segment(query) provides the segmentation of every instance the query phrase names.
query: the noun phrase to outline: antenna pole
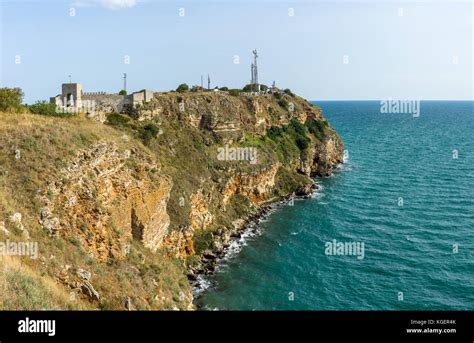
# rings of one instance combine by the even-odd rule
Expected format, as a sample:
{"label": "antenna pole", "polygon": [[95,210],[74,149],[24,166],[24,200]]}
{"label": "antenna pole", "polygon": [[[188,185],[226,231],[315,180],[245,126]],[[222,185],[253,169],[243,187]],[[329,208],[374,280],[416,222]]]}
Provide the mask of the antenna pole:
{"label": "antenna pole", "polygon": [[255,85],[256,91],[259,91],[258,76],[257,57],[258,59],[257,49],[253,50],[254,57],[253,70],[253,77]]}

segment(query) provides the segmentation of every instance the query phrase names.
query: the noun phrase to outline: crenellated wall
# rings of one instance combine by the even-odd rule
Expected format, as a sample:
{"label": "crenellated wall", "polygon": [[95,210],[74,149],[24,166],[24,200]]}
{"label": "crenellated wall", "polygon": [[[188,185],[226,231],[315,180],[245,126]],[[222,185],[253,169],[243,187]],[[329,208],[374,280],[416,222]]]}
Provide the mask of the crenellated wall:
{"label": "crenellated wall", "polygon": [[62,94],[50,98],[50,103],[57,105],[59,110],[63,110],[72,113],[87,113],[88,116],[102,122],[106,121],[106,114],[115,112],[120,113],[128,113],[136,106],[150,101],[154,95],[153,91],[145,89],[128,95],[112,94],[104,92],[83,92],[81,84],[75,83],[62,84]]}

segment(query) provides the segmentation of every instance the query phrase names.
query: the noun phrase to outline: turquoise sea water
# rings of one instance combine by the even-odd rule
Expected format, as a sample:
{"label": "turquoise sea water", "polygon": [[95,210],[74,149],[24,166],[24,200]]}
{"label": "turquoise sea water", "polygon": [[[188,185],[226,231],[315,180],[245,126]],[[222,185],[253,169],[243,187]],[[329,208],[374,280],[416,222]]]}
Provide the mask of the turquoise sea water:
{"label": "turquoise sea water", "polygon": [[[260,235],[249,238],[239,254],[228,260],[211,280],[212,284],[196,301],[203,309],[258,310],[290,309],[309,310],[387,310],[474,309],[474,123],[473,102],[422,102],[420,116],[415,118],[410,114],[380,114],[380,103],[376,101],[317,102],[325,115],[344,140],[348,155],[346,162],[334,176],[318,180],[323,189],[312,199],[295,201],[294,206],[282,206],[260,225]],[[364,242],[364,259],[352,255],[330,256],[325,254],[325,243],[335,239],[340,242]]]}

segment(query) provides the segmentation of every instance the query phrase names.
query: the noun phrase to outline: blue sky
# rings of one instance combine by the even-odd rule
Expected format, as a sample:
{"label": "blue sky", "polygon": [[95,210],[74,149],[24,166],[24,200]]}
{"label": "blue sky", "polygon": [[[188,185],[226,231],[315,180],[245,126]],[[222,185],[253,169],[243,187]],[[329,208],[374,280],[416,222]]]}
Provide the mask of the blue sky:
{"label": "blue sky", "polygon": [[[326,100],[337,99],[458,99],[471,100],[473,96],[473,5],[469,2],[427,2],[269,1],[171,1],[135,0],[19,1],[1,0],[0,86],[21,87],[25,93],[25,102],[31,103],[59,93],[61,84],[71,75],[73,81],[82,83],[85,91],[118,92],[122,87],[122,73],[128,73],[128,91],[150,88],[157,91],[175,89],[179,83],[199,84],[201,75],[211,74],[212,86],[240,87],[249,82],[252,51],[256,47],[259,52],[259,74],[261,82],[287,88],[308,99]],[[239,64],[234,63],[235,55],[239,56]],[[184,8],[184,16],[180,16],[180,8]],[[131,64],[125,64],[126,55]],[[73,7],[76,15],[70,16]],[[344,64],[344,54],[349,62]]]}

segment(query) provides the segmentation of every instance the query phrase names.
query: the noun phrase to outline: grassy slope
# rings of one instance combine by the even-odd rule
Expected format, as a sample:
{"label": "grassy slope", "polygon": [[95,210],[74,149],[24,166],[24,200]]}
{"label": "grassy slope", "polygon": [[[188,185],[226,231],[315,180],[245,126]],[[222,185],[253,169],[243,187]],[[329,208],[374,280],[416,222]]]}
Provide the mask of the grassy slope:
{"label": "grassy slope", "polygon": [[[180,291],[190,289],[182,267],[177,261],[163,258],[160,254],[151,254],[138,243],[133,245],[128,259],[111,265],[99,264],[89,258],[73,238],[69,241],[62,238],[50,238],[39,225],[38,218],[41,205],[36,196],[40,190],[44,190],[47,181],[54,177],[56,171],[64,167],[68,161],[72,159],[76,151],[87,148],[99,139],[114,142],[120,147],[134,147],[138,149],[147,150],[140,142],[132,139],[128,143],[122,138],[123,133],[107,126],[79,118],[62,119],[26,114],[14,114],[0,113],[0,221],[5,221],[6,227],[11,228],[8,218],[15,212],[21,212],[24,227],[29,231],[32,241],[37,241],[39,245],[39,259],[35,260],[25,257],[12,257],[7,264],[0,260],[0,284],[7,292],[0,292],[0,308],[6,309],[29,308],[86,308],[90,307],[113,308],[123,308],[123,296],[130,296],[137,307],[166,309],[181,305],[179,299]],[[80,299],[70,303],[68,290],[61,286],[52,289],[49,285],[55,284],[54,278],[66,265],[89,270],[93,275],[92,283],[102,296],[101,303],[92,305]],[[18,232],[11,230],[12,235],[8,239],[12,241],[23,241]],[[13,276],[11,265],[21,266],[18,273]],[[15,155],[18,149],[22,156],[16,160]],[[0,233],[0,240],[4,241],[8,238]],[[63,295],[57,297],[52,295],[58,292]]]}

